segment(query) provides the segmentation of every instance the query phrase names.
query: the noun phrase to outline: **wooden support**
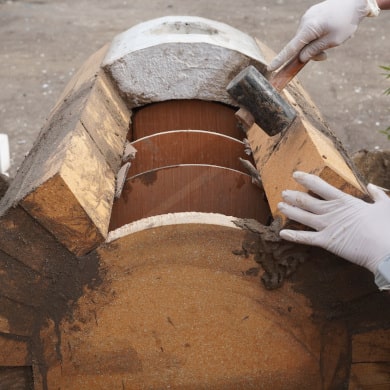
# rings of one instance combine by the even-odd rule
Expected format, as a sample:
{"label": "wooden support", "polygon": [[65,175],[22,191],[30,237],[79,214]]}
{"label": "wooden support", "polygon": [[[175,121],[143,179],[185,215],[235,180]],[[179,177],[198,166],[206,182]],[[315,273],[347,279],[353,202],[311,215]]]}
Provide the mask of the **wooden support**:
{"label": "wooden support", "polygon": [[244,143],[235,139],[218,133],[195,130],[182,130],[160,133],[145,137],[136,141],[132,144],[137,150],[137,154],[135,159],[131,161],[130,175],[134,176],[140,173],[158,168],[163,167],[181,164],[209,164],[229,168],[247,173],[238,158],[251,159],[246,153]]}
{"label": "wooden support", "polygon": [[285,217],[277,210],[277,205],[282,199],[282,191],[286,189],[308,191],[296,183],[292,176],[293,172],[297,170],[315,174],[319,176],[334,186],[348,193],[361,198],[365,196],[365,189],[347,163],[345,158],[337,149],[330,138],[317,129],[308,122],[302,120],[293,125],[281,139],[278,143],[277,146],[265,164],[259,169],[267,199],[273,216],[279,216],[286,222]]}
{"label": "wooden support", "polygon": [[[78,256],[88,252],[102,242],[107,233],[115,186],[115,174],[106,161],[119,168],[128,126],[128,110],[121,116],[117,111],[111,113],[115,119],[113,123],[108,121],[107,128],[99,127],[100,132],[92,133],[98,140],[92,139],[90,134],[78,119],[81,114],[88,128],[95,130],[94,123],[89,98],[95,99],[97,93],[102,100],[102,89],[108,93],[107,99],[112,99],[109,105],[114,110],[121,104],[116,102],[106,79],[89,93],[91,86],[82,84],[63,105],[58,107],[44,131],[45,136],[31,153],[19,175],[14,181],[9,192],[3,202],[6,206],[17,201],[65,246]],[[88,110],[83,112],[86,101]],[[104,138],[108,146],[104,147],[103,142]],[[111,159],[114,154],[117,159]]]}
{"label": "wooden support", "polygon": [[[108,47],[102,49],[90,58],[69,84],[52,112],[48,121],[32,151],[26,159],[6,195],[0,203],[0,216],[16,204],[20,205],[70,251],[79,256],[89,252],[106,238],[115,188],[115,175],[120,166],[126,137],[129,127],[130,113],[107,77],[99,67]],[[39,257],[28,261],[42,261]]]}
{"label": "wooden support", "polygon": [[99,150],[106,160],[113,172],[117,172],[120,166],[126,138],[129,129],[130,117],[130,112],[125,105],[118,92],[112,85],[106,74],[101,70],[98,75],[80,118],[81,122],[96,144]]}
{"label": "wooden support", "polygon": [[266,224],[269,214],[269,209],[263,198],[263,192],[257,187],[252,184],[250,176],[241,172],[225,168],[209,165],[179,165],[146,172],[134,177],[129,177],[123,189],[121,198],[115,201],[109,230],[113,230],[128,223],[144,218],[167,213],[191,211],[218,213],[243,218],[252,218]]}
{"label": "wooden support", "polygon": [[175,130],[201,130],[219,133],[240,140],[244,137],[244,133],[238,128],[235,116],[235,109],[226,105],[219,103],[192,99],[188,100],[176,100],[156,103],[145,106],[135,110],[132,123],[132,131],[129,135],[129,141],[134,141],[157,133]]}
{"label": "wooden support", "polygon": [[[57,148],[53,145],[50,152],[53,160],[54,171],[50,178],[20,201],[24,208],[72,252],[79,256],[90,251],[103,241],[108,231],[108,226],[115,187],[115,176],[82,125],[78,123],[70,135],[65,138],[67,144],[59,143]],[[82,164],[79,157],[82,156]],[[62,147],[66,150],[61,152]]]}
{"label": "wooden support", "polygon": [[[282,93],[285,99],[297,111],[298,116],[286,132],[270,137],[256,123],[247,129],[247,138],[251,147],[255,163],[261,177],[269,205],[273,216],[281,218],[283,225],[288,222],[283,214],[278,211],[277,205],[282,199],[281,192],[286,189],[306,191],[292,179],[292,172],[300,170],[316,174],[336,187],[355,196],[362,198],[366,196],[366,189],[354,168],[351,160],[333,134],[326,126],[314,104],[296,81],[290,84]],[[263,45],[259,43],[263,52],[268,59],[273,58],[273,53]],[[242,123],[248,122],[245,118],[241,118]]]}

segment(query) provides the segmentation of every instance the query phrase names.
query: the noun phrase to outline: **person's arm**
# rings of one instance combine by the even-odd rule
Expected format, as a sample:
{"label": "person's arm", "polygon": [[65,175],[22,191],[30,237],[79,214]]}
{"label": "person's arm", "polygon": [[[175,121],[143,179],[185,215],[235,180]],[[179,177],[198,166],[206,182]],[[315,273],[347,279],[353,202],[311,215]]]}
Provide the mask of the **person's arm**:
{"label": "person's arm", "polygon": [[377,0],[378,7],[382,10],[390,10],[390,0]]}
{"label": "person's arm", "polygon": [[320,60],[326,59],[326,55],[325,50],[340,45],[352,36],[357,29],[359,24],[365,17],[378,15],[381,9],[390,9],[390,0],[326,0],[309,8],[302,17],[296,34],[293,38],[272,61],[268,67],[269,72],[277,69],[292,58],[298,55],[301,62],[306,62],[311,59]]}
{"label": "person's arm", "polygon": [[318,176],[301,172],[294,172],[294,179],[304,187],[321,197],[321,200],[304,192],[287,190],[283,192],[283,201],[278,206],[280,211],[290,219],[310,227],[313,231],[283,229],[280,233],[281,238],[298,243],[321,247],[358,265],[363,266],[375,274],[377,286],[381,289],[390,289],[390,198],[379,187],[369,184],[367,189],[374,202],[369,203],[342,192],[324,181]]}

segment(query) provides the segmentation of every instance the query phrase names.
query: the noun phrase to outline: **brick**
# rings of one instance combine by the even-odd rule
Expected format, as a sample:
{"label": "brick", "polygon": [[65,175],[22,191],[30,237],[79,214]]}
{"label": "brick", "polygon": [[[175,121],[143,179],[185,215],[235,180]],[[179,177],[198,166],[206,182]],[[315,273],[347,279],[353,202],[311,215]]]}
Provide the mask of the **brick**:
{"label": "brick", "polygon": [[88,252],[102,242],[108,233],[108,227],[115,188],[115,176],[94,143],[79,122],[75,129],[64,138],[64,142],[57,145],[53,145],[50,151],[50,156],[55,162],[52,176],[20,201],[23,207],[73,253],[80,256]]}
{"label": "brick", "polygon": [[119,169],[129,126],[131,113],[103,71],[100,71],[97,77],[86,103],[80,119],[83,125],[86,129],[111,168],[116,173]]}
{"label": "brick", "polygon": [[283,222],[287,222],[285,216],[278,211],[277,205],[282,199],[282,191],[286,189],[308,191],[296,183],[292,176],[294,171],[299,170],[317,175],[336,187],[354,196],[365,197],[365,192],[364,188],[354,173],[344,157],[337,149],[332,140],[305,120],[302,120],[290,128],[284,135],[274,151],[267,161],[260,169],[260,173],[271,211],[274,217],[281,217]]}

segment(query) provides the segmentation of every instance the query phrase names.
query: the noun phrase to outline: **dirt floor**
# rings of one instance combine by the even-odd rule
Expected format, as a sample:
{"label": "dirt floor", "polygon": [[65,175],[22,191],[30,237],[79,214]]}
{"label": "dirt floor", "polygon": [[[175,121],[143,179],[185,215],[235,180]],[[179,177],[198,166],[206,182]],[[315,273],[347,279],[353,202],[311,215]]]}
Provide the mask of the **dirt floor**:
{"label": "dirt floor", "polygon": [[[142,21],[167,15],[193,15],[205,17],[226,23],[260,39],[277,52],[294,35],[301,14],[316,1],[302,0],[196,0],[150,0],[28,0],[24,1],[0,0],[0,133],[9,134],[12,161],[11,176],[14,176],[25,155],[30,149],[51,109],[71,76],[89,56],[119,33]],[[389,26],[390,12],[384,12],[377,18],[366,19],[361,25],[356,36],[341,47],[331,50],[327,62],[310,63],[302,72],[299,78],[317,105],[330,126],[351,153],[363,148],[370,149],[389,149],[390,142],[380,131],[390,126],[389,99],[383,93],[390,83],[384,76],[380,65],[390,65],[389,46],[390,33]]]}

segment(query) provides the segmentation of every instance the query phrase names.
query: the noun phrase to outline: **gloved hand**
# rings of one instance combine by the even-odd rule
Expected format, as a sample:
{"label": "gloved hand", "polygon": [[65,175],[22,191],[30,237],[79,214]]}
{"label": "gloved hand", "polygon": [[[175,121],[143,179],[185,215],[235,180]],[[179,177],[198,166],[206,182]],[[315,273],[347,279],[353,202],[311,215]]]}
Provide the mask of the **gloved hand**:
{"label": "gloved hand", "polygon": [[327,183],[317,176],[301,172],[296,172],[292,175],[296,181],[323,199],[318,199],[306,193],[288,190],[283,192],[283,200],[287,203],[281,202],[278,206],[280,211],[290,219],[311,227],[314,231],[281,230],[280,235],[283,239],[299,243],[318,246],[323,248],[358,265],[362,266],[375,273],[379,264],[390,252],[390,199],[385,192],[371,184],[366,187],[375,203],[369,203],[344,193]]}
{"label": "gloved hand", "polygon": [[307,10],[301,19],[296,35],[282,50],[273,60],[268,67],[269,72],[277,69],[289,60],[299,54],[300,61],[304,63],[311,59],[320,60],[327,59],[324,50],[341,44],[353,35],[362,19],[367,16],[374,16],[379,14],[379,9],[375,0],[327,0],[313,6]]}

